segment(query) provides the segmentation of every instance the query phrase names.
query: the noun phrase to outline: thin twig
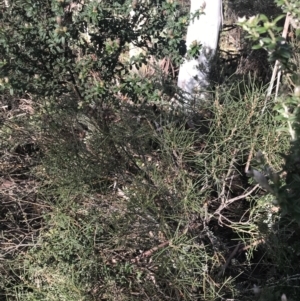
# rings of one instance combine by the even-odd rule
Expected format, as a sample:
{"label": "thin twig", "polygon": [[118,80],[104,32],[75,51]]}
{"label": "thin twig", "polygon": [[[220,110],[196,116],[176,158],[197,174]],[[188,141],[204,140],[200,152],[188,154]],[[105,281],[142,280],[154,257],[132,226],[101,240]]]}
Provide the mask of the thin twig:
{"label": "thin twig", "polygon": [[257,240],[250,244],[251,245],[244,246],[238,250],[240,252],[245,251],[251,248],[252,247],[254,247],[262,243],[265,243],[265,241],[262,237],[262,239]]}
{"label": "thin twig", "polygon": [[141,259],[147,258],[151,256],[152,254],[160,249],[165,248],[163,247],[169,246],[170,242],[170,240],[169,240],[159,244],[159,245],[152,248],[147,251],[143,252],[142,254],[137,256],[131,260],[131,263],[139,263]]}
{"label": "thin twig", "polygon": [[235,248],[231,253],[227,259],[221,270],[218,274],[219,277],[223,275],[226,269],[230,263],[232,259],[236,254],[239,249],[239,247],[241,243],[242,242],[238,242],[238,243]]}
{"label": "thin twig", "polygon": [[[279,84],[281,73],[281,71],[278,73],[279,65],[280,67],[280,62],[277,60],[276,60],[272,75],[272,76],[268,90],[266,99],[265,106],[267,101],[271,95],[273,88],[277,72],[278,74],[278,75],[279,81],[277,80],[276,90],[275,99],[276,99],[278,92],[279,88]],[[282,35],[283,38],[286,39],[288,31],[291,21],[292,17],[290,13],[287,13],[283,30]]]}
{"label": "thin twig", "polygon": [[224,203],[220,205],[218,209],[214,212],[214,215],[221,214],[219,213],[229,205],[238,200],[243,199],[252,194],[259,186],[259,184],[256,184],[251,190],[246,193],[236,197],[228,200]]}
{"label": "thin twig", "polygon": [[[278,94],[279,87],[281,74],[281,70],[279,70],[280,64],[279,60],[276,60],[273,71],[270,83],[261,114],[261,116],[262,116],[267,106],[268,101],[272,93],[273,88],[276,76],[277,74],[277,82],[276,86],[275,99],[277,98]],[[283,38],[286,39],[288,31],[292,17],[290,13],[287,13],[283,30],[282,35]],[[252,159],[254,147],[254,143],[253,143],[249,154],[245,169],[246,174],[247,173],[249,169],[251,159]],[[256,139],[259,131],[259,127],[255,130],[254,139]]]}
{"label": "thin twig", "polygon": [[225,198],[225,192],[226,184],[226,180],[230,175],[232,172],[233,167],[236,160],[234,159],[236,159],[237,149],[234,149],[233,155],[226,175],[224,178],[223,183],[222,190],[219,197],[221,198],[221,199],[222,204],[226,202],[224,200]]}
{"label": "thin twig", "polygon": [[[255,141],[254,141],[251,146],[251,147],[248,158],[246,163],[245,170],[246,175],[249,171],[250,163],[251,162],[254,150]],[[254,138],[255,140],[257,136],[259,131],[259,127],[258,126],[254,134]]]}

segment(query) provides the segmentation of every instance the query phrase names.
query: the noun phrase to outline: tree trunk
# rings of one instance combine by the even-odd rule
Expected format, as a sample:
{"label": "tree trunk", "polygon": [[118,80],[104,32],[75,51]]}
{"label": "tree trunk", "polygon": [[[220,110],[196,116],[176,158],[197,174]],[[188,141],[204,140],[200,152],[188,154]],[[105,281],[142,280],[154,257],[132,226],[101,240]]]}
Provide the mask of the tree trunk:
{"label": "tree trunk", "polygon": [[178,87],[182,89],[186,98],[190,100],[198,95],[202,99],[206,95],[202,93],[209,87],[209,74],[212,61],[215,55],[218,44],[219,34],[222,18],[222,0],[191,0],[190,12],[193,14],[198,11],[203,11],[203,14],[200,15],[199,19],[195,18],[188,26],[186,42],[187,48],[189,50],[192,43],[196,42],[202,45],[198,58],[189,60],[185,59],[184,63],[180,67],[178,79]]}

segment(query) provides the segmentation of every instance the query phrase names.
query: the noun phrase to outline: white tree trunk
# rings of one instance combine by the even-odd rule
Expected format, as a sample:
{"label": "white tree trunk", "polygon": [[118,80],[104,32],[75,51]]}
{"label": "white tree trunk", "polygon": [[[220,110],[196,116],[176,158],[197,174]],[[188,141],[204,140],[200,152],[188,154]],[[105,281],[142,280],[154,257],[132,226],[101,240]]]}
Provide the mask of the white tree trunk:
{"label": "white tree trunk", "polygon": [[187,58],[180,67],[178,79],[178,87],[182,89],[188,98],[192,99],[195,94],[202,95],[198,93],[204,90],[208,87],[209,83],[208,75],[210,70],[211,62],[215,54],[218,44],[219,35],[222,19],[222,0],[191,0],[190,12],[194,13],[200,10],[205,14],[201,14],[199,19],[195,18],[188,26],[186,42],[187,48],[188,50],[194,41],[202,45],[199,57],[197,59],[187,60]]}

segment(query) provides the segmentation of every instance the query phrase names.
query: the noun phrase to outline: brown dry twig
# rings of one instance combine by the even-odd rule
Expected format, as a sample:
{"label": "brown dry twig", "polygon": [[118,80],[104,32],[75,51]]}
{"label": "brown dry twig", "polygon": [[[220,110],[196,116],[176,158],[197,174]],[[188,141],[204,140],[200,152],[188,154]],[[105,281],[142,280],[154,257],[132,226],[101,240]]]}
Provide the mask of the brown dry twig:
{"label": "brown dry twig", "polygon": [[230,254],[225,263],[218,274],[219,277],[223,275],[226,269],[230,263],[231,261],[238,251],[240,246],[241,242],[238,242],[238,243],[235,248]]}
{"label": "brown dry twig", "polygon": [[250,244],[246,246],[247,245],[243,245],[238,251],[239,253],[243,251],[245,251],[262,243],[265,243],[265,239],[262,238],[262,239],[257,240]]}
{"label": "brown dry twig", "polygon": [[238,243],[234,249],[229,255],[225,263],[218,274],[219,277],[223,275],[226,269],[229,265],[231,261],[235,256],[238,253],[242,253],[240,252],[246,251],[251,248],[257,246],[262,243],[265,243],[265,241],[262,237],[262,239],[257,240],[247,246],[238,241]]}
{"label": "brown dry twig", "polygon": [[138,263],[143,259],[150,257],[152,254],[160,249],[164,248],[170,245],[171,240],[168,240],[146,251],[132,259],[131,258],[131,263]]}

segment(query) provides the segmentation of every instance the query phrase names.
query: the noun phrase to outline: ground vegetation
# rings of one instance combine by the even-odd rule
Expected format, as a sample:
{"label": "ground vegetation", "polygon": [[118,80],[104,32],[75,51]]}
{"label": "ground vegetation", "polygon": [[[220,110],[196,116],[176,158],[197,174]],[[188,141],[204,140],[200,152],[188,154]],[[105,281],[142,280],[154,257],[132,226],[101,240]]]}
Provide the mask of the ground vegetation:
{"label": "ground vegetation", "polygon": [[[1,104],[0,109],[0,221],[0,299],[11,301],[68,300],[184,300],[242,300],[279,301],[283,293],[290,300],[298,300],[300,295],[299,194],[299,118],[296,74],[299,69],[299,36],[296,30],[291,31],[289,45],[276,59],[290,55],[280,98],[275,102],[266,98],[267,87],[255,71],[243,70],[243,52],[256,42],[245,42],[246,33],[241,31],[241,41],[245,47],[233,58],[225,55],[210,94],[214,100],[185,111],[181,108],[180,91],[176,91],[176,72],[185,51],[179,52],[189,18],[185,13],[185,2],[165,1],[150,1],[147,7],[136,2],[119,0],[95,2],[16,0],[1,8],[0,51]],[[150,56],[152,62],[163,62],[164,73],[154,64],[150,66],[149,74],[142,77],[130,70],[146,65]],[[225,8],[228,15],[239,14],[238,7],[251,11],[254,7],[240,5],[243,1],[227,2]],[[128,59],[129,42],[143,48],[142,56],[136,60]],[[265,64],[266,78],[272,64],[266,60]],[[144,27],[137,27],[143,17],[146,21]],[[132,7],[137,10],[134,19],[130,14]]]}

